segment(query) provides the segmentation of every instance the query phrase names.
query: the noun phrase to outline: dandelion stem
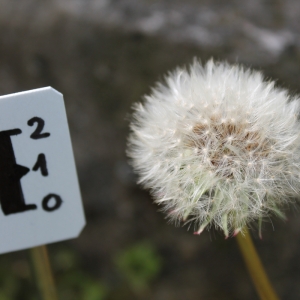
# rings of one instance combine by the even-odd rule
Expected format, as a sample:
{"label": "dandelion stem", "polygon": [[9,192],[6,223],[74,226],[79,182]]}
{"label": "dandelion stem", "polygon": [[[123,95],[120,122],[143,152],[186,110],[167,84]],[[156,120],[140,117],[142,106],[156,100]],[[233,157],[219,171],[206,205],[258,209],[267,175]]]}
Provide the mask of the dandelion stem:
{"label": "dandelion stem", "polygon": [[29,249],[32,263],[32,268],[34,272],[34,276],[40,293],[40,299],[45,300],[58,300],[57,296],[54,282],[46,246],[40,246]]}
{"label": "dandelion stem", "polygon": [[249,232],[247,228],[243,228],[244,236],[240,232],[237,236],[237,241],[245,262],[258,294],[259,294],[261,300],[279,300],[279,299],[274,290],[268,278],[258,255],[254,246]]}

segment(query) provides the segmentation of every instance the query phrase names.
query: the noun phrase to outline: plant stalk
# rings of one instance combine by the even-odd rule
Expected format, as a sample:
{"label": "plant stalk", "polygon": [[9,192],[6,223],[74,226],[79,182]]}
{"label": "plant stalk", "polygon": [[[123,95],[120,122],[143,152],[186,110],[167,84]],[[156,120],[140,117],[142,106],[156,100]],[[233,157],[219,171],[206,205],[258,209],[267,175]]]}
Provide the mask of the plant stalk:
{"label": "plant stalk", "polygon": [[29,249],[30,254],[32,263],[32,266],[34,273],[35,280],[37,284],[40,294],[42,300],[58,300],[55,286],[52,273],[49,259],[47,249],[45,245]]}
{"label": "plant stalk", "polygon": [[255,287],[259,295],[261,300],[279,300],[279,298],[276,294],[268,278],[258,255],[255,248],[253,243],[249,232],[247,228],[243,228],[244,236],[240,232],[237,236],[237,241],[240,249],[242,253],[243,258],[248,269],[250,275],[253,281]]}

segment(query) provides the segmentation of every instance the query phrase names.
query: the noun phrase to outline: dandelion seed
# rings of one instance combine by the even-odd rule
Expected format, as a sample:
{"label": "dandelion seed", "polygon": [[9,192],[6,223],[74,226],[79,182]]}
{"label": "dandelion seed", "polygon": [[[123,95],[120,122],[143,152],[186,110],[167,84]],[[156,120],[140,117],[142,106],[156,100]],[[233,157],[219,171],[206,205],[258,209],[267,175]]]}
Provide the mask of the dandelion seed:
{"label": "dandelion seed", "polygon": [[127,152],[143,186],[150,189],[155,201],[163,206],[166,212],[175,211],[170,217],[176,223],[181,220],[194,221],[196,225],[195,234],[199,234],[207,227],[214,226],[222,230],[226,237],[230,234],[236,235],[245,226],[253,221],[257,221],[261,231],[261,220],[274,214],[282,218],[284,206],[293,197],[298,196],[300,189],[299,175],[300,171],[300,124],[296,117],[300,108],[299,98],[289,96],[286,90],[275,87],[273,82],[265,82],[260,72],[247,70],[240,66],[233,66],[226,63],[215,63],[211,60],[204,66],[197,61],[187,70],[178,69],[166,77],[166,83],[157,85],[149,96],[145,97],[143,105],[137,103],[133,114]]}

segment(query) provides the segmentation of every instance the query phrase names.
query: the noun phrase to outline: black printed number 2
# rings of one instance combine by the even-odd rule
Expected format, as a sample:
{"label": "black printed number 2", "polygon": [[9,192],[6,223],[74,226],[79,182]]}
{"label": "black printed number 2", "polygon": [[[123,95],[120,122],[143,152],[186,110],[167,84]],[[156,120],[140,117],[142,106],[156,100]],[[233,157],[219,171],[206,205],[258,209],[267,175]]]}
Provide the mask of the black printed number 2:
{"label": "black printed number 2", "polygon": [[30,126],[33,126],[35,122],[36,124],[37,122],[37,126],[35,130],[30,136],[33,139],[39,139],[46,138],[50,136],[50,133],[46,132],[47,133],[42,133],[45,123],[43,119],[38,117],[34,117],[29,120],[28,120],[27,124]]}

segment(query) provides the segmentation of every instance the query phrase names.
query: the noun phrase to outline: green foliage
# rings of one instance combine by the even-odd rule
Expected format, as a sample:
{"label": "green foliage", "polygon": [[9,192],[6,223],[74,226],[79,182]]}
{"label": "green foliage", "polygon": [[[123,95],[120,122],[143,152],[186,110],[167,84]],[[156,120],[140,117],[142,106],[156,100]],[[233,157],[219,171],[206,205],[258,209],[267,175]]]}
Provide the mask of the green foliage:
{"label": "green foliage", "polygon": [[[73,250],[63,247],[59,247],[50,257],[52,268],[54,273],[56,286],[58,291],[59,299],[68,300],[106,300],[109,290],[104,283],[95,276],[82,269],[79,257]],[[0,256],[0,300],[35,300],[39,299],[36,288],[30,269],[30,263],[27,255],[27,251],[20,251],[13,253],[5,254]]]}
{"label": "green foliage", "polygon": [[[161,260],[157,252],[152,244],[148,242],[144,242],[132,245],[128,248],[121,251],[115,256],[114,265],[115,271],[118,271],[122,279],[119,283],[114,280],[112,283],[109,279],[100,279],[97,275],[82,268],[82,263],[80,257],[73,249],[65,247],[56,247],[55,251],[50,252],[50,258],[59,298],[65,300],[92,300],[121,299],[131,299],[147,293],[152,281],[156,279],[162,267]],[[38,300],[36,288],[31,275],[29,261],[25,251],[0,256],[0,300]]]}
{"label": "green foliage", "polygon": [[154,248],[151,244],[147,242],[143,242],[132,246],[117,255],[115,259],[115,263],[117,268],[134,290],[140,291],[148,287],[152,280],[156,278],[161,269],[161,260]]}
{"label": "green foliage", "polygon": [[79,265],[79,261],[74,252],[65,249],[58,252],[55,257],[55,261],[56,271],[60,271],[61,275],[58,274],[58,288],[61,299],[68,300],[72,300],[76,299],[81,300],[104,300],[107,294],[107,289],[103,283],[98,279],[93,277],[85,271],[81,270]]}
{"label": "green foliage", "polygon": [[78,270],[72,274],[70,273],[66,274],[61,280],[59,284],[59,289],[61,297],[66,300],[68,299],[89,300],[104,300],[107,293],[107,288],[98,280],[92,277],[88,274]]}
{"label": "green foliage", "polygon": [[34,287],[31,281],[30,272],[30,266],[25,253],[20,251],[15,253],[4,254],[0,256],[0,300],[37,300]]}

